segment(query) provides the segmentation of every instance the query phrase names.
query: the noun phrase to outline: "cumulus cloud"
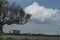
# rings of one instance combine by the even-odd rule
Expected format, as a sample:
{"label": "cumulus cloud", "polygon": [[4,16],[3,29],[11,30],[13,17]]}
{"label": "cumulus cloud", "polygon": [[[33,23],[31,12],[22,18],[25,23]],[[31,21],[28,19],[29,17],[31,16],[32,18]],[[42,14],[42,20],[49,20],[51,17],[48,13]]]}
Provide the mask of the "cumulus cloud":
{"label": "cumulus cloud", "polygon": [[[38,5],[38,3],[35,2],[32,5],[30,5],[27,7],[24,10],[26,13],[32,14],[32,16],[30,22],[27,23],[27,24],[23,25],[12,24],[12,25],[4,25],[3,30],[4,32],[8,32],[13,30],[20,30],[21,31],[21,33],[36,33],[39,34],[39,33],[44,33],[49,35],[55,35],[57,30],[59,33],[60,31],[58,31],[58,28],[60,28],[60,14],[59,14],[60,13],[58,9],[46,8],[47,7],[41,6],[41,5]],[[59,23],[56,23],[57,20]],[[38,24],[35,24],[35,23],[38,23]],[[32,24],[31,22],[33,22]],[[39,23],[41,23],[40,25]],[[58,20],[59,20],[59,21]],[[52,23],[53,22],[53,23]],[[56,24],[55,23],[56,23]],[[49,25],[48,25],[49,24]],[[53,24],[54,24],[54,25]]]}
{"label": "cumulus cloud", "polygon": [[30,5],[24,9],[26,13],[32,14],[31,20],[32,19],[38,19],[36,20],[44,22],[46,20],[59,20],[60,16],[59,17],[60,14],[58,13],[60,13],[58,9],[47,8],[43,6],[37,4],[39,3],[35,2],[31,5]]}

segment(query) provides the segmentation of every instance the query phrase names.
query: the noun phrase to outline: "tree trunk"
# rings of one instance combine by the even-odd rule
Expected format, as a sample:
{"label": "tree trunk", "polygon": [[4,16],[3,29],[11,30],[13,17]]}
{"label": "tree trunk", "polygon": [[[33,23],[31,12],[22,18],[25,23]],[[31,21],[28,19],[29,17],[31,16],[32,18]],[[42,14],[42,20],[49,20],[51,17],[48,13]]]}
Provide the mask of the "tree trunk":
{"label": "tree trunk", "polygon": [[0,24],[0,33],[3,33],[3,26],[4,25]]}

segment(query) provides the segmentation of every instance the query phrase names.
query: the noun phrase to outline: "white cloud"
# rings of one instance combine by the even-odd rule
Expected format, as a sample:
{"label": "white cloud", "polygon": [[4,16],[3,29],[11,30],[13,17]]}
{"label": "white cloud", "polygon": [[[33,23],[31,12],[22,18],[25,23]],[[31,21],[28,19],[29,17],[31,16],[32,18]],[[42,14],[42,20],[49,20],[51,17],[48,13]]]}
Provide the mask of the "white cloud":
{"label": "white cloud", "polygon": [[[58,9],[51,9],[51,8],[48,9],[48,8],[45,8],[44,6],[39,6],[38,3],[35,2],[32,5],[30,5],[24,9],[26,13],[32,14],[32,18],[31,18],[32,20],[26,24],[24,25],[16,25],[16,24],[12,24],[12,25],[4,25],[3,30],[4,32],[8,32],[13,30],[20,30],[21,31],[21,33],[37,33],[38,35],[39,33],[45,33],[50,35],[55,35],[57,30],[59,33],[60,31],[58,31],[58,28],[60,28],[60,20],[59,19],[60,19],[60,14],[59,14],[60,13]],[[57,24],[54,20],[59,20]],[[38,22],[38,24],[34,24]],[[52,19],[53,21],[51,21]],[[39,24],[40,22],[41,24]],[[34,23],[34,22],[36,22]],[[52,23],[52,22],[54,22]],[[33,22],[33,23],[32,22]],[[49,23],[48,22],[49,22]],[[51,22],[51,23],[50,23]],[[56,23],[56,24],[55,23]]]}
{"label": "white cloud", "polygon": [[37,19],[38,21],[42,21],[43,22],[47,19],[54,20],[58,20],[60,18],[59,14],[59,10],[57,9],[53,9],[49,8],[51,9],[46,8],[43,6],[38,5],[38,4],[39,3],[35,2],[31,5],[30,5],[24,9],[26,13],[32,14],[32,19]]}

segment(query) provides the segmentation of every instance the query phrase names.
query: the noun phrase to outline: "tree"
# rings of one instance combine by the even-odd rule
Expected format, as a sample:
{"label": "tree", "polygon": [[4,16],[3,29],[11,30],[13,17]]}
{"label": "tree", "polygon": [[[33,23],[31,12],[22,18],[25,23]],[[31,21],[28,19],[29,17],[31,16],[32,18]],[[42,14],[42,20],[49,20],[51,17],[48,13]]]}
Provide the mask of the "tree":
{"label": "tree", "polygon": [[20,5],[16,5],[16,2],[12,2],[12,4],[10,6],[9,3],[7,0],[0,0],[0,31],[3,32],[3,25],[8,24],[8,25],[13,24],[18,24],[22,25],[26,23],[27,23],[28,19],[30,19],[31,15],[30,14],[26,14],[22,8],[21,9]]}

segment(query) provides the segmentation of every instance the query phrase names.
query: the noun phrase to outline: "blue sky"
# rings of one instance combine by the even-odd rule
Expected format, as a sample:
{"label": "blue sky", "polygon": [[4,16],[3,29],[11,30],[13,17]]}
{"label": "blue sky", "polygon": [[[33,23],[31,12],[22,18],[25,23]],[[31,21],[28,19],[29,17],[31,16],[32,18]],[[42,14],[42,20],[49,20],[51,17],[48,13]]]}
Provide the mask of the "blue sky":
{"label": "blue sky", "polygon": [[38,33],[36,34],[41,33],[47,34],[45,33],[50,34],[50,33],[53,34],[57,34],[57,32],[60,32],[60,0],[9,0],[10,2],[14,1],[21,5],[23,8],[26,14],[27,13],[32,14],[32,16],[28,23],[24,25],[18,25],[14,24],[10,25],[5,25],[3,30],[6,32],[12,31],[14,29],[21,30],[22,33]]}
{"label": "blue sky", "polygon": [[[34,2],[36,2],[40,5],[44,6],[48,8],[60,9],[60,0],[13,0],[16,1],[18,3],[24,8],[33,3]],[[10,1],[11,1],[12,0],[10,0]]]}

